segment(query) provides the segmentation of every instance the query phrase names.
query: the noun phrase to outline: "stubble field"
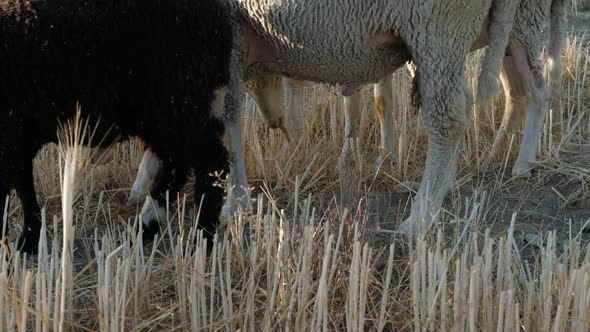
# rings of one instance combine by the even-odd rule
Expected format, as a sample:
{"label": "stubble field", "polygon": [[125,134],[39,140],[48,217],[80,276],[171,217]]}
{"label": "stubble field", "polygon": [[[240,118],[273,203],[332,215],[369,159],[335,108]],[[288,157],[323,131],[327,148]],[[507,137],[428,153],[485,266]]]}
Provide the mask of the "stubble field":
{"label": "stubble field", "polygon": [[[306,90],[306,126],[299,142],[287,143],[279,132],[268,130],[250,98],[246,102],[242,122],[248,176],[252,190],[252,208],[224,221],[210,258],[205,248],[192,228],[198,214],[188,185],[178,204],[169,204],[168,219],[158,242],[144,246],[133,229],[139,208],[124,206],[144,148],[136,141],[116,145],[113,158],[103,165],[85,168],[71,208],[62,209],[62,185],[70,169],[64,158],[74,150],[52,145],[44,149],[35,160],[36,185],[48,230],[38,255],[29,259],[9,250],[21,228],[22,210],[17,198],[12,196],[7,221],[11,234],[0,246],[0,331],[98,330],[103,331],[180,331],[184,330],[265,331],[363,331],[449,331],[475,330],[520,331],[589,331],[590,323],[590,13],[581,10],[585,2],[578,1],[578,11],[571,12],[564,58],[564,74],[560,85],[554,87],[539,144],[539,165],[529,179],[510,177],[522,134],[515,134],[491,162],[486,160],[505,107],[502,94],[483,108],[472,108],[472,122],[462,146],[456,186],[447,199],[434,227],[413,238],[397,236],[394,231],[408,214],[412,195],[398,184],[420,180],[426,149],[425,130],[418,111],[412,107],[409,75],[402,69],[394,76],[395,125],[399,140],[399,163],[374,166],[379,135],[370,86],[364,89],[359,138],[353,142],[355,165],[345,177],[334,171],[343,140],[342,100],[332,87],[317,85]],[[475,54],[468,63],[469,81],[474,84],[480,54]]]}

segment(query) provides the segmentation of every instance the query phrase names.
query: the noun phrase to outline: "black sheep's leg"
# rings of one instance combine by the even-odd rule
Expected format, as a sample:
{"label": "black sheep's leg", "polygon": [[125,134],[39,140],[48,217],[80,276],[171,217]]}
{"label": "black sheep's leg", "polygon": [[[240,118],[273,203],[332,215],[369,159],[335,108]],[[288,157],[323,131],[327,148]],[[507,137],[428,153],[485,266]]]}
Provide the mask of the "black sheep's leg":
{"label": "black sheep's leg", "polygon": [[188,171],[186,167],[178,167],[173,163],[166,161],[163,166],[158,175],[154,186],[146,198],[141,214],[142,218],[143,237],[144,241],[151,241],[155,235],[160,232],[160,222],[166,219],[166,192],[168,191],[171,198],[175,199],[178,191],[180,190],[186,181]]}
{"label": "black sheep's leg", "polygon": [[195,186],[195,205],[200,206],[199,223],[199,228],[204,229],[204,236],[210,240],[212,240],[217,228],[224,198],[224,189],[221,185],[216,185],[217,178],[213,176],[216,172],[225,178],[228,174],[229,168],[228,153],[221,140],[221,136],[211,137],[208,141],[208,145],[204,154],[207,156],[206,160],[194,160]]}
{"label": "black sheep's leg", "polygon": [[24,224],[22,233],[17,243],[17,247],[20,251],[28,253],[36,253],[40,236],[40,232],[42,224],[40,219],[41,213],[37,200],[34,184],[33,176],[32,159],[28,159],[23,163],[22,167],[18,173],[16,181],[16,191],[21,201],[24,214]]}

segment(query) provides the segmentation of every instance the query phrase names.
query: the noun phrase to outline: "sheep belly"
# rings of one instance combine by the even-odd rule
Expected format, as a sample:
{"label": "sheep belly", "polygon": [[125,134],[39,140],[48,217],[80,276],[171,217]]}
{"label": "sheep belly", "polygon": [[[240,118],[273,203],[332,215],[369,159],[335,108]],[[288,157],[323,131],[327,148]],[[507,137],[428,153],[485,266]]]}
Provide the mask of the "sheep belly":
{"label": "sheep belly", "polygon": [[[285,54],[279,53],[278,57],[282,59],[295,59],[307,57],[307,61],[297,60],[286,62],[266,64],[260,64],[262,71],[278,72],[286,76],[301,80],[312,81],[335,84],[366,83],[375,83],[386,75],[402,67],[410,58],[405,48],[396,48],[385,46],[379,46],[372,49],[358,49],[347,53],[343,52],[339,54],[327,54],[319,55],[308,48],[298,52],[296,57],[291,57]],[[254,70],[258,69],[253,65]]]}
{"label": "sheep belly", "polygon": [[[270,72],[279,73],[298,79],[331,83],[375,83],[388,74],[403,66],[410,57],[404,41],[399,36],[404,29],[404,20],[409,19],[399,15],[399,8],[395,8],[383,0],[374,1],[356,0],[325,0],[321,1],[309,0],[300,1],[280,0],[232,0],[239,3],[243,15],[255,32],[270,44],[274,50],[276,62],[263,62],[249,68],[248,73]],[[374,43],[376,37],[391,33],[392,39],[383,39]]]}

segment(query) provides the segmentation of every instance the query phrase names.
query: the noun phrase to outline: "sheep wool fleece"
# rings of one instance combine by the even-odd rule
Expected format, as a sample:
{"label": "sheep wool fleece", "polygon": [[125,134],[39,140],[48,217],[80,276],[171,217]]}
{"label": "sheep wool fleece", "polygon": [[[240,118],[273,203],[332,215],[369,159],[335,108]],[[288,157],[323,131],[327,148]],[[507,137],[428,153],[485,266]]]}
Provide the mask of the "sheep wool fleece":
{"label": "sheep wool fleece", "polygon": [[[488,44],[500,49],[487,50],[495,54],[503,54],[509,35],[506,30],[498,28],[497,24],[513,23],[516,0],[401,0],[397,1],[379,0],[372,1],[360,0],[234,0],[234,10],[242,19],[247,48],[244,77],[248,79],[266,73],[276,73],[297,79],[350,85],[376,82],[402,66],[407,60],[412,59],[417,65],[417,88],[420,98],[429,141],[424,173],[410,216],[403,225],[404,232],[412,232],[429,223],[442,205],[444,195],[451,190],[457,166],[459,141],[468,123],[468,110],[469,92],[466,86],[464,65],[467,54],[490,16],[495,18],[489,22],[496,32],[489,37],[498,39]],[[499,59],[492,59],[483,67],[496,72],[482,74],[483,78],[497,77],[500,69]],[[502,10],[500,3],[509,4],[512,10]]]}
{"label": "sheep wool fleece", "polygon": [[[211,234],[215,229],[223,200],[223,189],[213,186],[215,179],[208,175],[216,171],[227,173],[229,159],[221,140],[224,129],[221,113],[230,78],[232,31],[226,11],[216,0],[136,0],[120,1],[42,0],[36,1],[0,0],[0,178],[0,197],[2,202],[11,189],[15,189],[23,205],[25,223],[18,246],[26,251],[35,251],[39,237],[40,221],[32,173],[32,160],[44,143],[55,142],[58,124],[73,116],[79,103],[83,116],[98,124],[99,136],[109,133],[103,143],[110,144],[116,135],[141,137],[165,164],[150,195],[162,203],[165,190],[171,190],[170,197],[183,184],[188,170],[193,169],[196,176],[195,195],[197,202],[205,194],[200,216],[204,228]],[[153,229],[156,220],[144,220],[144,228]]]}

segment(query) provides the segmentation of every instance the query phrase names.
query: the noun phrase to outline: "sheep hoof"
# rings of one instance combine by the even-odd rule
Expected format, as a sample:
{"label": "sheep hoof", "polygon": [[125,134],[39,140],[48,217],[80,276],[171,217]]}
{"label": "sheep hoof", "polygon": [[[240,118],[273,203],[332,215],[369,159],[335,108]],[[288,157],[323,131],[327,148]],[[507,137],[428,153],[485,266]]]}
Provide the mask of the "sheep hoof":
{"label": "sheep hoof", "polygon": [[413,212],[399,227],[397,231],[398,234],[407,236],[416,235],[423,232],[431,225],[433,221],[432,217],[423,216],[420,220]]}
{"label": "sheep hoof", "polygon": [[337,161],[336,167],[336,171],[340,174],[347,174],[353,171],[355,166],[355,162],[353,154],[353,144],[351,139],[345,139],[340,155]]}
{"label": "sheep hoof", "polygon": [[159,223],[155,220],[150,220],[147,224],[143,224],[142,229],[142,239],[143,243],[148,243],[153,241],[156,235],[160,233],[160,228]]}
{"label": "sheep hoof", "polygon": [[517,161],[514,166],[512,170],[512,176],[516,178],[527,178],[531,177],[532,174],[531,170],[535,167],[532,163],[525,161]]}
{"label": "sheep hoof", "polygon": [[246,211],[250,209],[249,198],[245,192],[244,194],[238,198],[229,197],[224,204],[220,213],[220,220],[227,220],[234,216],[237,211],[241,208],[242,210]]}
{"label": "sheep hoof", "polygon": [[395,170],[395,165],[397,162],[397,158],[394,157],[396,156],[383,156],[381,155],[377,157],[373,163],[373,168],[372,168],[374,172],[380,171],[383,172],[390,172],[394,170]]}
{"label": "sheep hoof", "polygon": [[39,238],[39,234],[35,234],[34,232],[28,231],[25,227],[25,229],[20,237],[17,242],[17,248],[20,252],[25,253],[32,255],[37,254],[38,248]]}
{"label": "sheep hoof", "polygon": [[406,219],[399,227],[397,231],[398,234],[405,235],[413,235],[418,233],[420,228],[417,221],[413,218],[409,217],[411,218]]}
{"label": "sheep hoof", "polygon": [[338,174],[342,176],[347,176],[354,173],[354,161],[351,156],[351,158],[343,157],[341,156],[338,160],[337,164],[335,169],[337,173]]}
{"label": "sheep hoof", "polygon": [[220,215],[220,220],[227,220],[231,218],[235,213],[238,209],[237,204],[232,204],[226,203],[223,207],[221,212]]}
{"label": "sheep hoof", "polygon": [[139,204],[143,198],[142,199],[142,195],[146,195],[140,192],[132,190],[130,193],[128,198],[125,204],[126,207],[131,207],[135,206]]}
{"label": "sheep hoof", "polygon": [[154,200],[149,194],[146,198],[144,205],[141,212],[142,227],[143,231],[142,238],[144,243],[147,242],[151,242],[156,234],[160,232],[160,222],[167,221],[167,215],[165,207],[164,209],[164,204],[155,199]]}
{"label": "sheep hoof", "polygon": [[403,194],[414,193],[418,191],[420,186],[420,183],[411,181],[407,181],[405,182],[401,182],[397,184],[393,187],[392,192],[398,194]]}

